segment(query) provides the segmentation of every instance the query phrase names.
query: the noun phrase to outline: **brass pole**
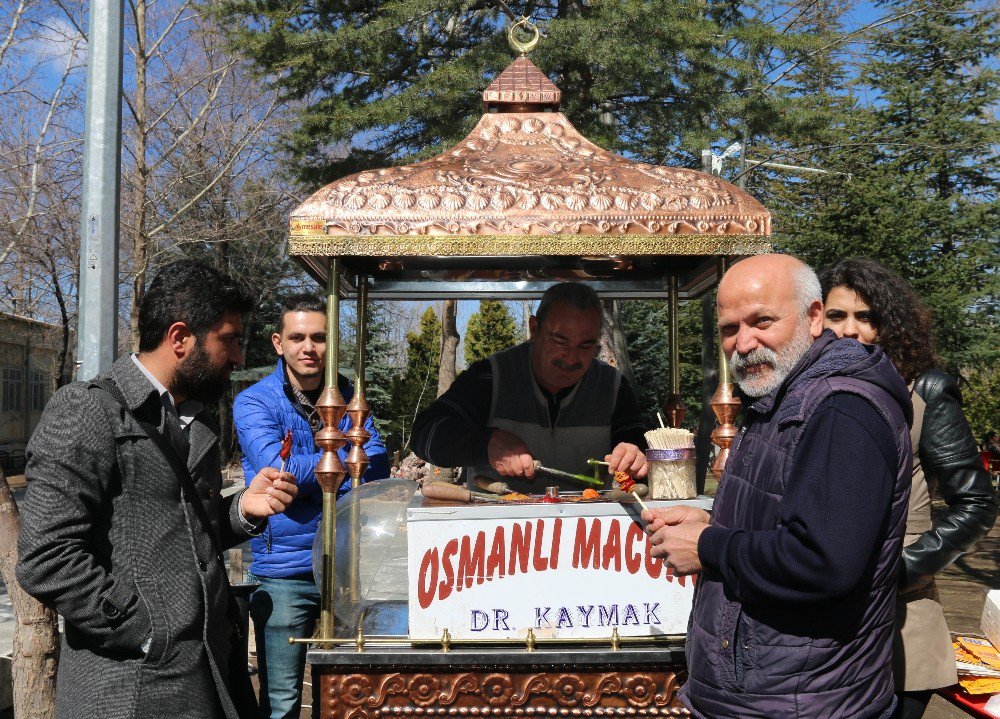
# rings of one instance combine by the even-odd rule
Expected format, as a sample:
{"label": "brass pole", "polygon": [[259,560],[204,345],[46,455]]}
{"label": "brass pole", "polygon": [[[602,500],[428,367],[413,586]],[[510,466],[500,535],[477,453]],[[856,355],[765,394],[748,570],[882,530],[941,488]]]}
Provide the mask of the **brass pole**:
{"label": "brass pole", "polygon": [[359,274],[358,279],[357,299],[356,358],[355,366],[356,370],[355,391],[346,411],[352,422],[352,426],[345,435],[352,446],[348,454],[346,464],[351,477],[352,488],[356,488],[360,483],[360,479],[369,463],[363,447],[371,436],[365,428],[365,423],[370,413],[365,397],[365,355],[367,312],[367,278]]}
{"label": "brass pole", "polygon": [[669,278],[669,326],[670,393],[663,407],[663,412],[670,426],[676,428],[680,427],[687,412],[687,408],[682,401],[680,391],[679,329],[678,298],[678,277],[672,274]]}
{"label": "brass pole", "polygon": [[[347,457],[346,465],[351,477],[352,490],[359,486],[363,474],[369,463],[364,447],[371,435],[365,428],[365,423],[370,413],[365,397],[365,375],[367,311],[367,278],[360,274],[357,279],[357,290],[355,384],[354,393],[346,411],[352,422],[352,426],[346,433],[347,440],[352,445]],[[360,521],[358,504],[354,502],[351,506],[350,527],[350,559],[349,588],[352,601],[357,603],[359,599],[360,567],[359,527]]]}
{"label": "brass pole", "polygon": [[366,392],[366,354],[368,314],[368,285],[366,276],[360,275],[358,279],[357,312],[356,383],[356,391],[363,396]]}
{"label": "brass pole", "polygon": [[679,395],[680,389],[679,344],[678,290],[678,279],[676,275],[671,275],[669,279],[669,307],[670,329],[671,375],[671,392]]}
{"label": "brass pole", "polygon": [[[737,431],[734,422],[741,408],[741,401],[735,396],[728,358],[725,353],[720,336],[719,341],[719,384],[712,398],[711,405],[720,425],[711,434],[712,442],[721,448],[712,469],[717,479],[721,479],[729,453],[729,449]],[[720,285],[723,276],[730,264],[726,257],[719,257],[717,267],[717,271]]]}
{"label": "brass pole", "polygon": [[334,592],[336,513],[336,494],[347,472],[337,452],[347,439],[339,427],[346,410],[346,404],[338,388],[339,348],[339,285],[341,270],[341,259],[332,257],[329,264],[329,274],[327,288],[327,351],[325,373],[325,388],[316,404],[316,408],[323,422],[323,426],[316,434],[315,443],[324,451],[314,472],[323,492],[322,506],[323,510],[321,530],[322,536],[321,600],[318,637],[322,639],[332,639],[334,635]]}

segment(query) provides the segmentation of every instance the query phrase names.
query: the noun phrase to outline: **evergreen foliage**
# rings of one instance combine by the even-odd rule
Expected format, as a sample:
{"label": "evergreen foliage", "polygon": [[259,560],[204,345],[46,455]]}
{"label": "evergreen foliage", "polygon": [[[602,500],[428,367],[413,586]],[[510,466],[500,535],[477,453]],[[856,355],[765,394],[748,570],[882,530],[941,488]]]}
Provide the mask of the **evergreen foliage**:
{"label": "evergreen foliage", "polygon": [[951,0],[929,4],[912,0],[894,0],[881,6],[905,18],[882,28],[873,45],[874,53],[862,68],[861,80],[879,101],[840,114],[834,141],[817,153],[824,167],[845,173],[792,184],[779,193],[784,232],[780,244],[820,268],[848,256],[871,256],[906,277],[934,312],[937,349],[946,368],[957,375],[973,366],[1000,362],[1000,318],[997,307],[1000,246],[997,158],[1000,125],[993,115],[1000,97],[1000,77],[994,67],[1000,40],[997,10],[984,11],[971,1]]}
{"label": "evergreen foliage", "polygon": [[505,303],[497,300],[481,300],[478,312],[472,314],[469,319],[464,340],[464,357],[468,365],[514,345],[519,341],[517,326]]}
{"label": "evergreen foliage", "polygon": [[[360,3],[307,0],[213,0],[211,6],[227,31],[233,46],[252,60],[265,79],[303,106],[298,127],[287,139],[300,178],[311,184],[326,182],[360,170],[403,163],[435,155],[466,136],[481,113],[481,93],[487,83],[514,59],[503,32],[510,22],[495,3],[470,3],[459,0],[401,0]],[[693,166],[701,147],[718,139],[721,125],[769,127],[780,119],[781,96],[763,92],[764,63],[755,48],[805,44],[809,35],[770,25],[754,7],[732,0],[707,6],[702,0],[574,0],[508,1],[514,14],[530,16],[546,35],[531,60],[556,81],[562,92],[562,109],[585,136],[603,147],[658,163],[670,160]]]}
{"label": "evergreen foliage", "polygon": [[[635,380],[634,389],[644,412],[654,421],[670,392],[669,341],[669,310],[667,301],[650,300],[646,301],[625,301],[621,303],[622,321]],[[692,431],[697,427],[701,404],[701,309],[699,301],[680,304],[679,319],[681,382],[681,397],[688,410],[683,425]]]}
{"label": "evergreen foliage", "polygon": [[392,386],[391,407],[388,414],[392,445],[390,451],[400,450],[404,455],[408,448],[410,436],[410,428],[416,415],[430,404],[436,397],[441,345],[441,322],[432,308],[427,308],[420,319],[419,332],[407,332],[407,362],[404,374],[397,376]]}
{"label": "evergreen foliage", "polygon": [[1000,431],[1000,366],[994,364],[991,366],[979,367],[970,372],[963,393],[963,406],[966,418],[978,442],[981,442],[988,431]]}
{"label": "evergreen foliage", "polygon": [[[366,398],[377,428],[381,434],[386,435],[393,431],[390,420],[393,415],[392,399],[393,385],[398,371],[392,364],[393,350],[392,343],[388,333],[389,327],[385,304],[381,302],[373,302],[369,304],[366,351],[367,380],[366,391]],[[388,448],[393,440],[392,436],[382,436]]]}

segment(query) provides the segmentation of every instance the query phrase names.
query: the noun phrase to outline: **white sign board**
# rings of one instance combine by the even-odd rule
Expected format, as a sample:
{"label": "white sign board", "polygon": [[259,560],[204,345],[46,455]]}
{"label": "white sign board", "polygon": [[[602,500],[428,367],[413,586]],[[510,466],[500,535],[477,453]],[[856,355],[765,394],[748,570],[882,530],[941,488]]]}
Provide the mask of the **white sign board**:
{"label": "white sign board", "polygon": [[[524,638],[530,627],[537,637],[608,637],[616,627],[620,636],[685,635],[693,597],[694,577],[679,577],[659,559],[650,557],[650,544],[640,521],[618,504],[565,504],[410,508],[408,516],[409,636],[417,640],[438,640],[446,628],[454,639],[493,639]],[[652,506],[662,506],[673,502],[653,502]]]}

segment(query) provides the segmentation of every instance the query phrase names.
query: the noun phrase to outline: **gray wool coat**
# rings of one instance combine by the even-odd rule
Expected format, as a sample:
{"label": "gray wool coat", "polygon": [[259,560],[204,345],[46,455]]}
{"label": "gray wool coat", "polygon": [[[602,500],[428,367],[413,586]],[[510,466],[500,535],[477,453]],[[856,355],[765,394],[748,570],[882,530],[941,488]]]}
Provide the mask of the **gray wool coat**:
{"label": "gray wool coat", "polygon": [[[52,397],[27,447],[27,493],[23,504],[17,577],[24,589],[65,617],[65,629],[57,677],[57,719],[234,719],[255,716],[256,708],[245,662],[233,661],[239,632],[222,557],[182,492],[180,481],[167,459],[132,416],[85,382],[64,386]],[[222,548],[238,545],[250,536],[238,514],[238,494],[222,499],[218,430],[210,414],[201,411],[189,427],[190,448],[188,467]],[[124,395],[130,412],[165,432],[163,405],[156,390],[127,354],[108,371]],[[147,637],[151,641],[145,654],[142,648]]]}

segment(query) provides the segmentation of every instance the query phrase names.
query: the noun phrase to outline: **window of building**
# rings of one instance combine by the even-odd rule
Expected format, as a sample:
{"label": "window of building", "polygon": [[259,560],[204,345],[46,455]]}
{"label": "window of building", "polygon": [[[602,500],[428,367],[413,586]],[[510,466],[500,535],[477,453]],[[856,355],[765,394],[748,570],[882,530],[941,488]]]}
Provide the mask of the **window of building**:
{"label": "window of building", "polygon": [[14,367],[3,367],[2,404],[3,411],[21,411],[22,372],[20,368]]}
{"label": "window of building", "polygon": [[47,399],[47,392],[49,381],[46,373],[38,370],[32,370],[30,374],[30,410],[35,411],[39,411],[43,410]]}

